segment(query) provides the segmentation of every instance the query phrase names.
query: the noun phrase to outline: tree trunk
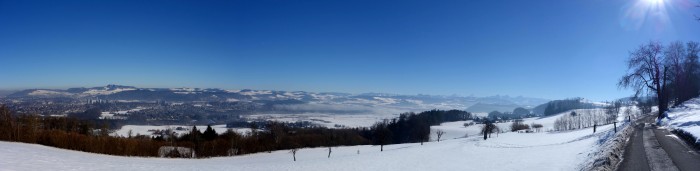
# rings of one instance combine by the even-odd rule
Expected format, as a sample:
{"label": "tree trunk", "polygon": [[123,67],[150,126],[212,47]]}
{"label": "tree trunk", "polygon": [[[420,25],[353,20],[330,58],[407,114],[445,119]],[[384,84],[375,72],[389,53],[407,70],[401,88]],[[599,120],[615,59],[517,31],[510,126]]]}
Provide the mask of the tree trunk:
{"label": "tree trunk", "polygon": [[664,73],[662,78],[660,79],[664,82],[661,82],[656,85],[657,89],[657,94],[658,108],[659,108],[657,117],[659,120],[663,118],[664,117],[664,113],[668,108],[668,99],[666,93],[666,72],[667,68],[664,68]]}
{"label": "tree trunk", "polygon": [[663,100],[662,98],[659,98],[658,102],[659,104],[658,103],[658,108],[659,108],[657,117],[658,119],[662,119],[664,116],[664,112],[668,109],[668,105],[666,100],[664,96]]}
{"label": "tree trunk", "polygon": [[594,124],[593,129],[593,133],[597,132],[596,131],[597,124]]}

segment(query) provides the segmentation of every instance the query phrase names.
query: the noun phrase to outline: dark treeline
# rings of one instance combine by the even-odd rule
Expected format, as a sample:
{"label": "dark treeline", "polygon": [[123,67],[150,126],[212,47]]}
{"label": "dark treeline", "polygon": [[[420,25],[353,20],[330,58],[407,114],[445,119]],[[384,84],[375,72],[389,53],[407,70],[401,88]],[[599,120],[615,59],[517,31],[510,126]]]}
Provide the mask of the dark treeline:
{"label": "dark treeline", "polygon": [[380,145],[404,143],[411,143],[420,142],[422,143],[430,140],[430,126],[438,125],[444,122],[460,121],[472,118],[471,113],[465,111],[455,110],[443,111],[445,110],[433,110],[429,111],[425,111],[417,114],[415,113],[403,113],[397,118],[377,123],[371,127],[371,135],[367,136],[371,138],[373,145]]}
{"label": "dark treeline", "polygon": [[248,134],[239,134],[231,130],[218,135],[210,126],[202,132],[193,126],[190,132],[174,139],[167,136],[159,136],[153,139],[157,142],[164,142],[170,146],[185,147],[192,149],[196,152],[196,157],[228,156],[246,154],[260,152],[269,152],[277,150],[293,149],[309,147],[327,147],[353,145],[364,145],[369,144],[369,140],[362,136],[362,132],[370,132],[365,128],[339,129],[331,129],[320,127],[309,127],[305,128],[291,127],[285,123],[275,122],[267,122],[263,127],[266,129],[254,129]]}
{"label": "dark treeline", "polygon": [[107,124],[102,124],[98,125],[91,121],[81,120],[74,117],[44,117],[37,115],[13,115],[11,111],[3,105],[0,109],[0,140],[5,141],[11,141],[40,144],[55,147],[80,151],[125,156],[157,156],[157,149],[164,144],[156,141],[152,141],[150,137],[142,136],[127,138],[112,137],[108,135],[108,129]]}
{"label": "dark treeline", "polygon": [[502,121],[507,120],[520,119],[531,116],[532,115],[526,114],[528,115],[520,115],[513,113],[509,112],[505,112],[493,111],[488,113],[487,118],[492,121],[496,122],[497,121]]}
{"label": "dark treeline", "polygon": [[551,101],[546,104],[546,107],[544,111],[544,116],[548,116],[568,111],[574,109],[588,109],[595,108],[593,104],[581,102],[582,98],[572,98],[574,99],[557,100]]}
{"label": "dark treeline", "polygon": [[664,81],[667,85],[667,91],[665,91],[667,99],[671,106],[675,106],[700,95],[700,60],[698,55],[700,52],[700,43],[696,42],[689,42],[685,43],[681,42],[673,42],[662,48],[666,49],[663,53],[666,60],[665,62],[666,72],[666,81]]}
{"label": "dark treeline", "polygon": [[[314,147],[327,147],[374,144],[382,146],[388,144],[415,142],[424,142],[430,140],[430,126],[444,122],[464,120],[471,118],[471,114],[464,111],[452,110],[448,111],[434,110],[417,113],[405,113],[394,119],[380,122],[369,128],[354,128],[332,129],[321,127],[306,127],[293,124],[276,122],[257,122],[249,125],[253,130],[247,134],[240,134],[230,130],[220,134],[210,127],[203,131],[197,130],[195,126],[190,132],[177,137],[172,130],[166,130],[166,134],[154,137],[141,135],[122,137],[109,136],[109,123],[92,120],[86,120],[71,116],[67,117],[47,117],[25,114],[19,115],[13,114],[6,106],[0,106],[0,140],[40,144],[60,148],[104,154],[126,156],[180,157],[189,155],[180,154],[179,150],[171,150],[164,154],[162,149],[173,149],[184,148],[191,149],[195,153],[194,157],[228,156],[270,151]],[[87,111],[82,114],[89,115],[95,111]]]}

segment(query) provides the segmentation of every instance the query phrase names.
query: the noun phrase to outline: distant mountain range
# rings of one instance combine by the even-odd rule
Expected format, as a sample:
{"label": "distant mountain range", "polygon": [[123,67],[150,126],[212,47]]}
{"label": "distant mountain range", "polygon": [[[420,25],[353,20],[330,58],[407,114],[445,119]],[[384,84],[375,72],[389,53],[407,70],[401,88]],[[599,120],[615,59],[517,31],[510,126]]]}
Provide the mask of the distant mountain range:
{"label": "distant mountain range", "polygon": [[475,112],[487,112],[495,110],[502,111],[510,111],[517,107],[531,108],[548,102],[549,100],[540,98],[501,96],[478,97],[470,96],[413,95],[405,95],[374,93],[357,94],[341,93],[321,93],[297,91],[252,90],[248,89],[240,90],[228,90],[213,88],[140,88],[131,86],[113,85],[109,85],[102,87],[58,89],[30,89],[19,91],[6,95],[5,99],[51,98],[97,99],[119,101],[158,101],[181,102],[206,101],[229,102],[257,102],[278,104],[302,104],[315,106],[323,105],[327,108],[333,108],[339,105],[348,108],[347,106],[386,107],[396,109],[418,110],[441,109],[457,109]]}
{"label": "distant mountain range", "polygon": [[11,90],[0,90],[0,98],[4,97],[17,91]]}

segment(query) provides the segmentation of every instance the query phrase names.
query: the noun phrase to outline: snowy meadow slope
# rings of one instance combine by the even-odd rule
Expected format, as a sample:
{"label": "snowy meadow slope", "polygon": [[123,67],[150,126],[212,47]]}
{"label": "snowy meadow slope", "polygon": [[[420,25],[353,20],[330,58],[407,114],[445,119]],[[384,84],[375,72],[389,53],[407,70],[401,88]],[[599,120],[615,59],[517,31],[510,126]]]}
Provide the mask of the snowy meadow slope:
{"label": "snowy meadow slope", "polygon": [[[379,147],[370,145],[337,147],[333,148],[331,157],[327,158],[328,148],[303,148],[296,154],[297,162],[293,161],[289,151],[277,151],[230,157],[220,157],[201,159],[180,159],[125,157],[78,152],[31,144],[0,142],[0,170],[169,170],[465,170],[579,170],[600,146],[612,129],[612,125],[600,126],[598,133],[592,134],[592,128],[563,132],[518,133],[512,132],[502,133],[485,141],[479,136],[470,136],[466,138],[457,138],[477,129],[481,125],[473,125],[465,128],[462,124],[455,122],[441,125],[432,128],[449,130],[444,141],[438,142],[433,141],[421,145],[417,143],[390,145],[384,147],[385,151],[380,152]],[[546,124],[541,118],[540,123]]]}
{"label": "snowy meadow slope", "polygon": [[695,98],[690,100],[689,100],[678,106],[670,109],[667,113],[667,117],[660,120],[661,125],[665,126],[673,130],[679,131],[685,134],[691,135],[695,140],[695,144],[700,143],[700,98]]}

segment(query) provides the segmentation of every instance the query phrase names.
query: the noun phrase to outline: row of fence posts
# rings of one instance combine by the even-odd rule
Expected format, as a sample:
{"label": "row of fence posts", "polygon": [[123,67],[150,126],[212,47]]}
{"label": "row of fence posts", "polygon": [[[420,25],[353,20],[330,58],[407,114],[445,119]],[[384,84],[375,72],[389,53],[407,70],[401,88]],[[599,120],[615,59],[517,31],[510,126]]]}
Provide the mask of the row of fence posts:
{"label": "row of fence posts", "polygon": [[[616,125],[617,122],[615,122],[617,121],[613,122],[614,126],[614,132],[616,133],[617,132]],[[596,130],[597,124],[594,124],[593,134],[594,132],[595,134]],[[628,122],[631,122],[631,116],[628,116]]]}

